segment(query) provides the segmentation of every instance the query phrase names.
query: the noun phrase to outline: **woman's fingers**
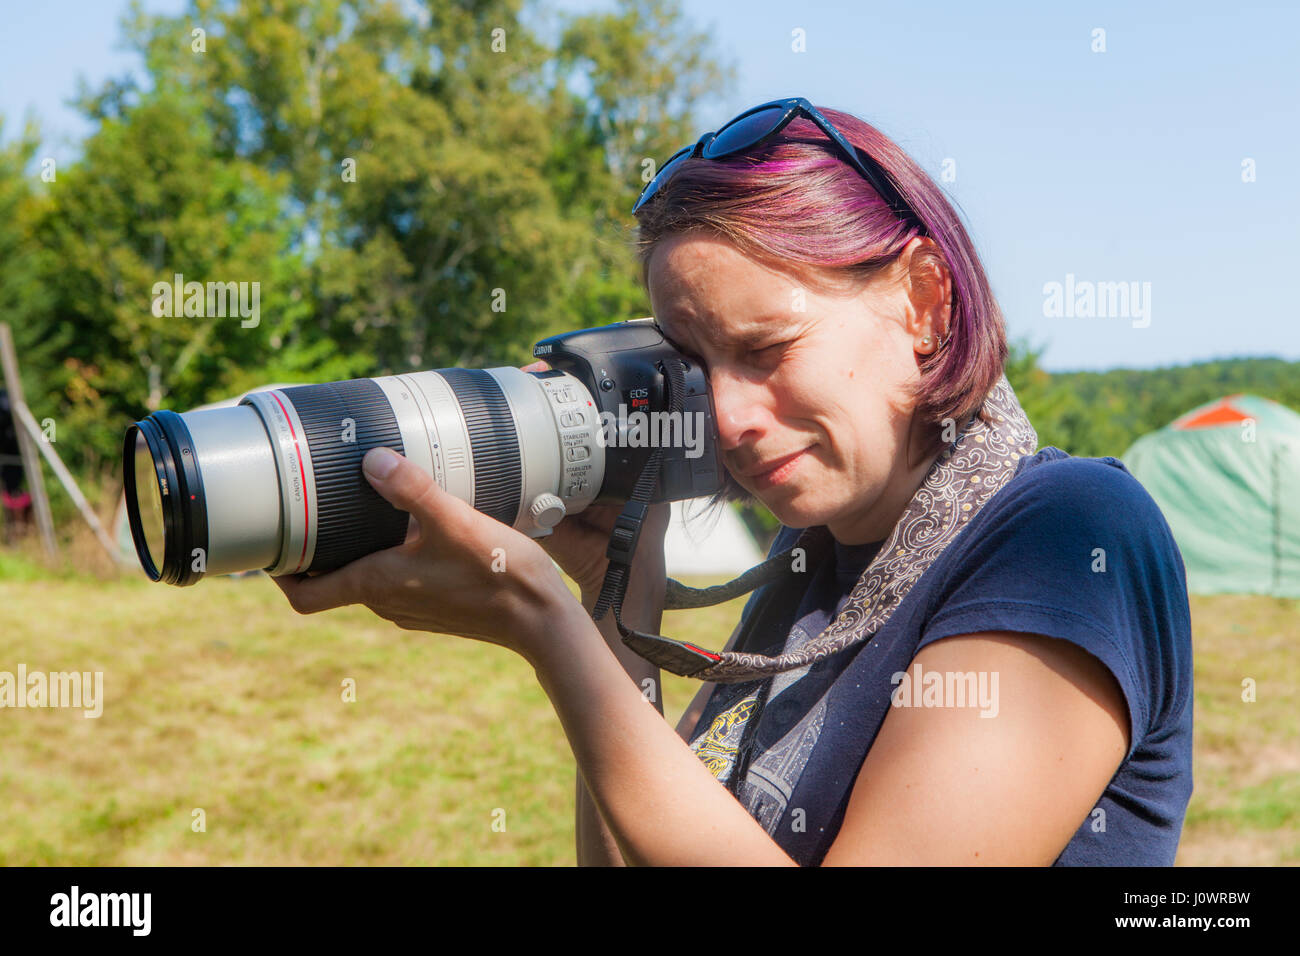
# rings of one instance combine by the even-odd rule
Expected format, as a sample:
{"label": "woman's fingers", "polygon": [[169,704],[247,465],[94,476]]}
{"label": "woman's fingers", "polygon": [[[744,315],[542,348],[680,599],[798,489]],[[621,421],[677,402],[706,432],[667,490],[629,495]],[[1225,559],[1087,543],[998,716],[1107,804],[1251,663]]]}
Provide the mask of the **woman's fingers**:
{"label": "woman's fingers", "polygon": [[[570,578],[577,582],[584,593],[599,590],[608,566],[606,554],[615,519],[623,512],[623,505],[598,505],[563,520],[548,537],[538,539],[539,543]],[[663,540],[670,512],[668,504],[652,505],[645,518],[633,569],[650,567],[661,560]]]}
{"label": "woman's fingers", "polygon": [[363,460],[363,471],[368,481],[376,491],[398,510],[409,512],[420,526],[422,536],[459,525],[464,521],[466,505],[458,499],[442,490],[431,476],[404,457],[387,447],[377,447],[369,451]]}
{"label": "woman's fingers", "polygon": [[286,596],[293,610],[300,614],[310,614],[358,603],[362,603],[360,577],[363,570],[358,561],[336,571],[317,576],[297,575],[285,575],[271,578]]}
{"label": "woman's fingers", "polygon": [[[376,491],[396,508],[409,513],[421,537],[430,534],[443,535],[451,528],[459,528],[464,521],[464,504],[442,490],[430,476],[407,459],[387,447],[371,449],[363,460],[363,473]],[[383,551],[360,558],[337,570],[321,575],[289,575],[272,578],[298,613],[309,614],[353,604],[370,604],[382,590],[382,575],[375,570]]]}

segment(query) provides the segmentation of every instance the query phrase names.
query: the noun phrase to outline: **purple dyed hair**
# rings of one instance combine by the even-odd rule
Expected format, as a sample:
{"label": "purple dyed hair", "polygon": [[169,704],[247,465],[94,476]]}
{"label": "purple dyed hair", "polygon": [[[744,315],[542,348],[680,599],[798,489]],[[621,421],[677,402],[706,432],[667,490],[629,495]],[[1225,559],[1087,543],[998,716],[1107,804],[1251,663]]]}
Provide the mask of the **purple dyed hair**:
{"label": "purple dyed hair", "polygon": [[[829,278],[869,279],[895,260],[912,237],[925,234],[934,240],[938,259],[951,276],[952,299],[945,346],[926,358],[913,394],[918,415],[936,427],[949,418],[959,425],[979,411],[986,395],[1002,374],[1007,351],[1004,321],[974,247],[955,210],[933,180],[887,136],[849,113],[818,107],[852,144],[875,159],[888,173],[926,228],[900,219],[857,172],[843,160],[815,124],[800,117],[758,147],[723,160],[695,159],[684,161],[673,176],[639,212],[639,248],[644,280],[655,244],[673,234],[701,231],[725,239],[749,257],[789,267],[798,264]],[[914,256],[914,269],[935,253],[933,247]]]}

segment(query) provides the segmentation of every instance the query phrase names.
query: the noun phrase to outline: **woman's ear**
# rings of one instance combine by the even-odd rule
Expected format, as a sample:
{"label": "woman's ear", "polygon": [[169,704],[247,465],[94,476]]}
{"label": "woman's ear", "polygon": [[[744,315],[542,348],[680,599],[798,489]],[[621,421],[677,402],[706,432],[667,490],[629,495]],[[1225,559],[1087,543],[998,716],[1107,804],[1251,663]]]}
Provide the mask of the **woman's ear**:
{"label": "woman's ear", "polygon": [[948,336],[952,295],[951,274],[934,241],[928,237],[916,237],[910,241],[902,256],[904,271],[904,282],[910,304],[907,329],[913,339],[914,351],[925,355],[932,354]]}

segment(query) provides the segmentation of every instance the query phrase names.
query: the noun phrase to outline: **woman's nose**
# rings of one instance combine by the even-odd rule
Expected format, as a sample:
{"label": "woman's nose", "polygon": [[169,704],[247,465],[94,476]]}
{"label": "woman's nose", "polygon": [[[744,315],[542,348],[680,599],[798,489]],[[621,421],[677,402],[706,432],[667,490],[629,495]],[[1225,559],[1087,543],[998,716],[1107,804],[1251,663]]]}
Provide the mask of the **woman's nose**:
{"label": "woman's nose", "polygon": [[724,371],[713,371],[709,376],[720,443],[724,451],[734,450],[747,443],[753,444],[760,436],[768,416],[761,394],[762,388]]}

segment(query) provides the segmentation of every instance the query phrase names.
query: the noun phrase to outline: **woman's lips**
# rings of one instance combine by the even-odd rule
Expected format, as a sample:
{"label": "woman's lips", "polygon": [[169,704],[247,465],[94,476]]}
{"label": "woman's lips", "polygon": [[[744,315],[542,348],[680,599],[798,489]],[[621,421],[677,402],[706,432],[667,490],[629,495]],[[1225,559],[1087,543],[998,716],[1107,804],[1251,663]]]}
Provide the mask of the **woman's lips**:
{"label": "woman's lips", "polygon": [[771,488],[783,483],[791,476],[808,449],[805,449],[762,466],[758,471],[749,473],[746,478],[760,488]]}

